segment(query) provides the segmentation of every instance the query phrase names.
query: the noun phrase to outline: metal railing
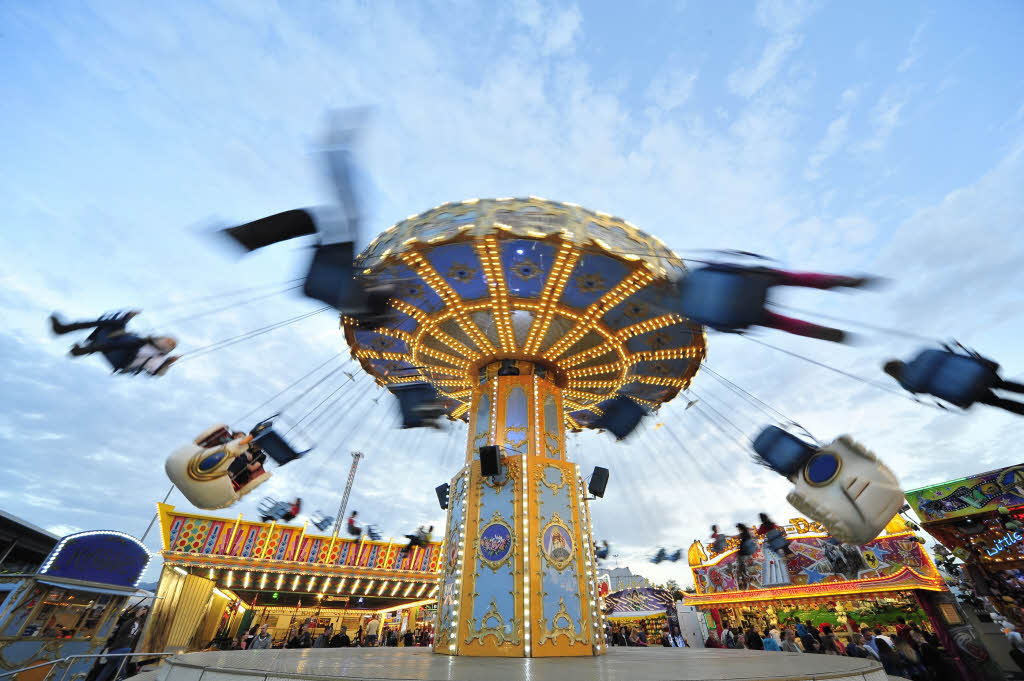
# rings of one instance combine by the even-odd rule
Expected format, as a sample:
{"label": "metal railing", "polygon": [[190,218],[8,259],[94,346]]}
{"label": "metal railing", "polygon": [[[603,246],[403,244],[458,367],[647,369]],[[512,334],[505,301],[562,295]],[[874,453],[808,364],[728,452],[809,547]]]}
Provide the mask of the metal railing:
{"label": "metal railing", "polygon": [[151,653],[84,654],[74,655],[40,663],[12,671],[6,671],[0,672],[0,679],[12,677],[23,672],[44,667],[51,666],[50,671],[44,676],[42,681],[51,681],[54,671],[59,665],[64,664],[64,671],[59,681],[65,681],[67,675],[75,661],[85,659],[114,658],[122,658],[113,677],[108,677],[105,681],[118,681],[128,661],[133,657],[154,657],[161,658],[178,654],[178,652],[155,652]]}

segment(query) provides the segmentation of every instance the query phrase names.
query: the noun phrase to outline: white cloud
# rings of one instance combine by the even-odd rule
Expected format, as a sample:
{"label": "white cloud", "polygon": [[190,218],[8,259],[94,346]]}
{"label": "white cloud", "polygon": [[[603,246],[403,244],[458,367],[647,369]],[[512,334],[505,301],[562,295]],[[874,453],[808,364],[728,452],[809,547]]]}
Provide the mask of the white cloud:
{"label": "white cloud", "polygon": [[754,96],[778,75],[788,56],[798,49],[802,42],[802,37],[796,32],[817,8],[817,3],[804,1],[762,0],[755,9],[755,17],[758,24],[769,31],[770,37],[755,65],[738,68],[730,74],[727,81],[729,89],[735,94],[747,98]]}
{"label": "white cloud", "polygon": [[73,534],[78,533],[83,531],[83,529],[77,526],[62,523],[60,524],[52,525],[46,528],[46,530],[60,537],[64,537]]}
{"label": "white cloud", "polygon": [[908,46],[906,55],[898,67],[898,71],[902,73],[910,69],[922,56],[922,52],[920,42],[926,25],[922,24],[916,28]]}
{"label": "white cloud", "polygon": [[557,10],[551,19],[544,36],[543,53],[549,55],[564,51],[570,47],[582,30],[582,15],[576,5],[562,10]]}
{"label": "white cloud", "polygon": [[729,75],[728,84],[731,91],[745,98],[749,98],[756,94],[776,76],[782,67],[786,58],[800,46],[801,37],[787,34],[771,39],[764,49],[756,65],[752,67],[742,67],[734,71]]}
{"label": "white cloud", "polygon": [[809,180],[814,180],[821,176],[821,166],[830,158],[842,149],[847,140],[851,111],[858,98],[858,89],[850,87],[841,94],[840,114],[829,123],[824,136],[819,142],[808,159],[807,166],[804,173],[804,177]]}
{"label": "white cloud", "polygon": [[795,31],[818,9],[820,3],[813,0],[760,0],[757,4],[755,17],[760,25],[776,33],[786,33]]}
{"label": "white cloud", "polygon": [[679,67],[671,70],[662,72],[653,79],[647,89],[646,96],[653,107],[660,112],[668,112],[678,108],[685,104],[690,98],[699,75],[696,70],[686,70]]}
{"label": "white cloud", "polygon": [[878,152],[885,147],[893,133],[900,123],[903,110],[909,101],[909,94],[890,87],[880,98],[871,111],[872,134],[867,138],[861,141],[856,147],[858,151]]}

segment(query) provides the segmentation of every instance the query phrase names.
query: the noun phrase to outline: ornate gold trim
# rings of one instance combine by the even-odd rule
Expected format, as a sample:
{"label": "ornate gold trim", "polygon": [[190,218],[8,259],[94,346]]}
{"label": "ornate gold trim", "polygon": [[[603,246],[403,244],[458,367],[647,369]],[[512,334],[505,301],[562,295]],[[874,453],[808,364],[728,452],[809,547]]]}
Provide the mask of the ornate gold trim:
{"label": "ornate gold trim", "polygon": [[[542,529],[538,536],[537,541],[540,553],[548,564],[560,573],[574,563],[577,548],[573,539],[573,533],[571,529],[556,511],[551,519]],[[557,526],[563,529],[569,538],[569,553],[564,559],[553,559],[546,553],[543,540],[552,526]]]}
{"label": "ornate gold trim", "polygon": [[[585,635],[577,635],[573,620],[567,611],[564,601],[564,596],[559,601],[559,609],[550,620],[553,626],[550,630],[545,624],[545,633],[539,637],[539,644],[542,645],[548,641],[554,642],[558,636],[565,636],[569,639],[570,645],[578,643],[589,643],[589,637]],[[562,626],[558,626],[559,620],[563,620],[566,624]],[[580,629],[584,629],[580,620]]]}
{"label": "ornate gold trim", "polygon": [[[547,487],[553,492],[557,492],[568,484],[568,477],[565,470],[560,467],[549,464],[538,464],[534,467],[534,471],[537,481]],[[561,476],[561,482],[556,484],[551,483],[547,481],[546,472],[550,469],[558,471]]]}
{"label": "ornate gold trim", "polygon": [[[465,618],[470,635],[466,639],[464,643],[468,644],[476,640],[480,646],[483,646],[485,637],[493,635],[497,638],[496,645],[501,646],[508,643],[519,646],[520,640],[518,634],[517,619],[513,616],[510,621],[514,633],[510,635],[505,633],[505,620],[498,611],[495,600],[491,598],[490,609],[481,616],[480,628],[475,628],[475,618]],[[494,626],[485,626],[490,619],[497,620],[498,624]]]}
{"label": "ornate gold trim", "polygon": [[[518,454],[525,454],[525,452],[520,451],[523,446],[528,443],[528,428],[525,426],[510,426],[505,428],[504,437],[503,439],[507,446]],[[508,436],[512,433],[523,434],[523,439],[512,439]]]}

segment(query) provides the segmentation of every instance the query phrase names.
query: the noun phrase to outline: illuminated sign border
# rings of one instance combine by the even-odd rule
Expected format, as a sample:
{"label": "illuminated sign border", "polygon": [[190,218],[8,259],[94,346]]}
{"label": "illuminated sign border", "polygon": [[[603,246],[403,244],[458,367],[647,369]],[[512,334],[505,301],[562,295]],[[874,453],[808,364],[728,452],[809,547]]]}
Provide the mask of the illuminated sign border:
{"label": "illuminated sign border", "polygon": [[72,540],[99,535],[116,537],[128,540],[134,543],[143,550],[147,557],[145,563],[140,571],[138,576],[132,585],[133,588],[137,588],[148,568],[154,555],[140,540],[123,532],[102,530],[95,530],[76,533],[63,537],[46,559],[38,574],[45,575],[61,553],[65,546]]}

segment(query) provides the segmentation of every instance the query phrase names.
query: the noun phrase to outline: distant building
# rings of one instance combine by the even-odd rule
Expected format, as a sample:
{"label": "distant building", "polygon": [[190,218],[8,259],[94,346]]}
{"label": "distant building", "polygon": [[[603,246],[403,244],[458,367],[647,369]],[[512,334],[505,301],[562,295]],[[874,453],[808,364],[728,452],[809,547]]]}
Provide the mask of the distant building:
{"label": "distant building", "polygon": [[615,592],[627,589],[634,589],[645,588],[651,586],[650,580],[640,575],[636,575],[632,573],[629,567],[620,567],[603,571],[599,571],[599,579],[603,581],[607,578],[610,592]]}
{"label": "distant building", "polygon": [[58,536],[13,515],[0,510],[0,573],[34,573],[40,568],[47,556],[60,540]]}

